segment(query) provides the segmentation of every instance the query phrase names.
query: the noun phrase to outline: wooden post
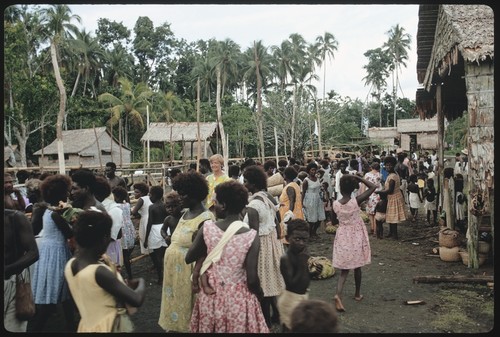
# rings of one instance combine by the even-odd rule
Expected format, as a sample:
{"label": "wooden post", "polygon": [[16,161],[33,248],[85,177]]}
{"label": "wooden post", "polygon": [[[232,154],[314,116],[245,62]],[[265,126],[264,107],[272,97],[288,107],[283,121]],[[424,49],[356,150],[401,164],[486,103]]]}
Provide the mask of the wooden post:
{"label": "wooden post", "polygon": [[196,171],[199,172],[199,163],[201,156],[201,144],[200,123],[200,81],[198,76],[197,83],[197,146],[198,144],[197,152]]}
{"label": "wooden post", "polygon": [[[436,88],[436,106],[437,112],[438,134],[438,164],[437,181],[435,185],[438,190],[438,201],[437,206],[441,205],[443,207],[443,188],[441,185],[441,181],[443,181],[444,154],[444,114],[442,110],[442,102],[441,91],[442,89],[441,84],[438,84]],[[436,210],[439,212],[439,206]]]}
{"label": "wooden post", "polygon": [[93,128],[96,140],[98,152],[98,154],[99,161],[101,172],[103,169],[101,155],[101,153],[99,141],[96,131],[95,126],[93,123]]}
{"label": "wooden post", "polygon": [[121,169],[123,164],[122,155],[122,132],[121,117],[119,120],[119,143],[120,147],[119,151],[120,155],[119,164]]}

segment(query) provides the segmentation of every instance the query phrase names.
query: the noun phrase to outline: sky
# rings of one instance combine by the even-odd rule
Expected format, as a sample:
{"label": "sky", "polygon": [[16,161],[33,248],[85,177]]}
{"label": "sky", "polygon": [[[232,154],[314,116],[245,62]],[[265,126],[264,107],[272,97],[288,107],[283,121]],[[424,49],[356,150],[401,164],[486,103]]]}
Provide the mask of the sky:
{"label": "sky", "polygon": [[[398,75],[401,85],[398,96],[414,100],[418,84],[416,72],[416,37],[418,21],[418,5],[344,5],[324,4],[307,5],[303,4],[243,5],[229,4],[207,5],[140,5],[126,4],[124,5],[70,5],[72,12],[80,16],[82,20],[81,25],[90,31],[95,33],[98,18],[103,18],[122,23],[132,31],[139,16],[148,16],[156,27],[168,22],[176,38],[183,38],[189,42],[214,38],[218,40],[231,39],[240,45],[242,52],[260,39],[265,46],[279,45],[293,33],[301,34],[308,43],[315,42],[315,38],[327,32],[333,34],[338,43],[338,49],[335,53],[334,59],[326,62],[326,93],[332,90],[345,97],[358,98],[365,103],[371,87],[365,86],[363,78],[367,75],[363,67],[369,61],[363,54],[368,50],[382,47],[389,37],[387,32],[398,23],[412,38],[406,66]],[[323,96],[323,68],[317,71],[320,79],[316,84],[318,88],[318,98]],[[388,78],[388,90],[392,91],[392,79]]]}

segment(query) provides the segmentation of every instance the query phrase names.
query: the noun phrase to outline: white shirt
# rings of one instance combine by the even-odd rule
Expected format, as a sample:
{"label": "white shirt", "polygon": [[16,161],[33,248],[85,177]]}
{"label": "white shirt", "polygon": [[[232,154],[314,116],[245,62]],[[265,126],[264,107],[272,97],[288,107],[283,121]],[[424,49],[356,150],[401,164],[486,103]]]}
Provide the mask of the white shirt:
{"label": "white shirt", "polygon": [[123,224],[123,212],[116,202],[108,198],[106,198],[101,202],[105,209],[112,219],[111,238],[115,241],[121,228],[122,230]]}

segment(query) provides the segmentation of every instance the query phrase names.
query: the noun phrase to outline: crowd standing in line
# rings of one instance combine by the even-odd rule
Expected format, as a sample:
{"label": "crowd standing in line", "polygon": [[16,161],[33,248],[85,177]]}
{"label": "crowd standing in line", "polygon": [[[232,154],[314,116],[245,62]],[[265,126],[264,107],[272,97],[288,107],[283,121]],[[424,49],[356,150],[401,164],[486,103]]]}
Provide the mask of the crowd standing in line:
{"label": "crowd standing in line", "polygon": [[[378,153],[371,153],[311,159],[304,163],[293,158],[278,161],[278,168],[273,160],[262,163],[249,158],[241,164],[230,163],[231,175],[224,173],[224,159],[220,154],[199,160],[200,173],[196,173],[196,166],[185,173],[172,168],[167,193],[163,197],[163,189],[140,182],[133,185],[137,203],[131,211],[126,181],[115,174],[116,164],[109,162],[103,175],[86,169],[72,170],[68,176],[46,173],[26,178],[24,171],[16,174],[18,182],[25,181],[25,188],[14,188],[14,176],[4,172],[4,205],[30,214],[32,233],[38,250],[37,257],[29,246],[31,238],[28,232],[23,249],[30,252],[18,265],[16,273],[31,270],[37,313],[27,324],[12,319],[12,302],[4,307],[4,321],[9,307],[11,315],[8,320],[15,331],[43,331],[45,323],[57,304],[63,304],[67,331],[74,332],[79,318],[79,329],[109,329],[93,326],[99,322],[81,310],[82,298],[77,299],[77,309],[71,295],[82,289],[68,292],[68,278],[79,279],[80,270],[64,276],[63,265],[86,250],[96,256],[104,244],[121,243],[103,256],[120,255],[110,265],[118,268],[118,275],[113,282],[121,282],[127,274],[129,303],[139,307],[141,295],[133,294],[137,282],[133,276],[130,259],[138,236],[130,215],[140,217],[138,241],[142,254],[150,255],[162,283],[162,300],[158,323],[165,331],[174,332],[201,331],[221,320],[214,309],[209,313],[204,304],[209,303],[219,309],[220,297],[232,302],[218,282],[230,270],[236,271],[248,292],[238,300],[261,302],[253,314],[257,323],[263,317],[263,325],[247,325],[247,330],[263,332],[279,321],[286,331],[293,331],[298,318],[281,304],[290,292],[300,294],[300,304],[308,302],[304,297],[311,275],[304,268],[304,256],[298,253],[317,232],[319,225],[327,220],[339,225],[333,247],[333,261],[337,261],[351,249],[358,247],[355,255],[365,262],[341,269],[334,308],[344,310],[341,294],[348,271],[354,269],[357,300],[361,300],[361,266],[368,263],[369,242],[367,238],[341,249],[341,240],[347,224],[358,224],[357,239],[365,237],[357,219],[346,219],[345,208],[365,209],[370,219],[370,232],[382,239],[385,221],[389,224],[389,235],[398,240],[397,225],[406,219],[406,210],[414,221],[422,201],[429,225],[436,224],[437,211],[440,207],[435,186],[436,154],[418,156],[394,151]],[[109,237],[82,248],[74,233],[76,222],[85,210],[99,210],[109,217],[115,210],[121,212],[115,229],[110,229]],[[238,263],[221,258],[204,270],[203,264],[228,226],[227,219],[243,220],[250,228],[234,236],[228,246],[237,251]],[[465,199],[461,182],[467,166],[466,154],[457,153],[454,175],[457,191],[453,199],[457,204],[457,221],[465,222]],[[239,240],[254,233],[259,243],[256,267],[257,280],[253,279],[248,264],[240,264],[242,256],[253,256],[254,244],[233,246]],[[280,194],[273,197],[267,190],[267,180],[277,174],[284,176]],[[234,200],[226,199],[245,190],[249,202],[237,213]],[[100,283],[95,290],[107,293],[94,305],[101,306],[112,292]],[[286,231],[289,224],[298,223],[307,224],[308,235],[302,235],[305,229]],[[48,256],[47,250],[57,248],[65,252],[56,259]],[[186,258],[188,249],[201,246],[203,253]],[[50,276],[50,286],[45,289],[38,287],[40,281]],[[168,247],[156,262],[151,252]],[[51,264],[51,274],[43,276],[41,265]],[[12,297],[15,292],[4,282],[4,293]],[[303,274],[297,284],[289,279],[294,273]],[[334,202],[330,217],[326,217],[329,200]],[[281,268],[288,260],[292,261],[292,268],[285,271]],[[102,261],[93,258],[92,265],[104,266]],[[402,187],[405,175],[409,182],[407,190]],[[5,281],[14,279],[12,273],[4,275]],[[215,270],[226,262],[229,269]],[[304,306],[300,312],[309,312],[311,307]],[[204,292],[209,287],[215,292],[211,295]],[[60,289],[57,296],[50,295],[54,289]],[[308,322],[301,321],[296,330]],[[98,235],[108,237],[106,230]],[[218,189],[225,192],[218,198]],[[370,181],[376,186],[373,192]],[[206,286],[199,288],[198,281]],[[343,193],[350,193],[347,200]],[[322,308],[326,315],[329,308]],[[58,244],[46,244],[55,240]],[[238,328],[232,324],[231,331]],[[123,263],[125,270],[119,271]],[[61,267],[52,268],[55,263]]]}

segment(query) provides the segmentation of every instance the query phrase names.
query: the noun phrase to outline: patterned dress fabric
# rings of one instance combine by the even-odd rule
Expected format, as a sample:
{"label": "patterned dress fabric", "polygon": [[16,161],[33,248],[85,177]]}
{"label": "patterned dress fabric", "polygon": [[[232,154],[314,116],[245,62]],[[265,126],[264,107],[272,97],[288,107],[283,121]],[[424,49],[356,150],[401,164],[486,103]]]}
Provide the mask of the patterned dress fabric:
{"label": "patterned dress fabric", "polygon": [[301,193],[305,193],[303,201],[304,213],[305,220],[312,223],[325,220],[325,214],[324,205],[320,195],[321,184],[318,178],[315,182],[307,177],[303,180],[307,182],[307,190]]}
{"label": "patterned dress fabric", "polygon": [[332,267],[339,269],[354,269],[371,263],[371,251],[368,233],[360,214],[360,209],[355,198],[351,198],[347,203],[343,205],[337,200],[333,202],[333,209],[338,216],[339,224],[334,240],[333,246]]}
{"label": "patterned dress fabric", "polygon": [[158,324],[166,331],[185,332],[189,332],[190,321],[195,298],[191,288],[191,282],[190,278],[194,267],[194,263],[186,264],[185,259],[188,250],[192,243],[192,237],[194,232],[198,229],[198,225],[207,220],[215,220],[212,212],[206,210],[195,218],[186,220],[184,217],[186,213],[180,219],[174,232],[171,237],[171,244],[167,247],[164,257],[164,273],[162,289],[160,314]]}
{"label": "patterned dress fabric", "polygon": [[[283,243],[277,237],[275,218],[276,210],[267,203],[254,197],[259,196],[265,201],[267,198],[264,193],[258,192],[251,196],[247,207],[255,209],[259,215],[259,231],[260,247],[258,261],[258,274],[265,297],[279,296],[285,288],[285,283],[279,268],[280,264],[280,259],[284,252]],[[248,215],[245,215],[243,221],[248,223]]]}
{"label": "patterned dress fabric", "polygon": [[136,231],[134,225],[131,219],[131,209],[129,203],[122,203],[117,205],[122,209],[123,215],[123,224],[121,241],[122,249],[131,249],[135,247]]}
{"label": "patterned dress fabric", "polygon": [[[269,333],[258,298],[249,291],[247,284],[247,274],[244,264],[247,253],[257,233],[252,228],[249,232],[239,234],[235,234],[227,243],[218,262],[212,264],[206,272],[211,286],[217,292],[212,295],[207,295],[201,290],[197,295],[193,310],[190,328],[191,332],[202,333]],[[224,231],[217,227],[214,221],[206,221],[203,226],[204,239],[207,246],[207,253],[213,250],[222,237]]]}
{"label": "patterned dress fabric", "polygon": [[72,256],[66,239],[53,220],[51,216],[53,211],[47,209],[43,215],[43,236],[38,240],[39,259],[34,265],[31,283],[33,294],[35,304],[57,304],[69,299],[70,295],[67,283],[64,277],[64,269],[66,264]]}
{"label": "patterned dress fabric", "polygon": [[152,203],[149,196],[144,196],[140,198],[144,201],[142,206],[138,211],[138,212],[141,216],[139,226],[139,232],[140,244],[141,254],[148,254],[152,252],[152,250],[148,248],[148,249],[144,248],[143,244],[145,238],[149,213],[149,207]]}
{"label": "patterned dress fabric", "polygon": [[[110,332],[116,315],[116,302],[114,296],[106,291],[98,285],[95,279],[95,274],[98,267],[103,266],[111,270],[112,269],[104,264],[92,264],[79,271],[76,275],[72,274],[71,265],[74,260],[74,257],[66,265],[64,273],[79,313],[81,317],[78,327],[77,332],[86,332],[90,333],[97,332]],[[117,273],[118,279],[123,283],[123,279],[119,273]]]}
{"label": "patterned dress fabric", "polygon": [[216,178],[214,174],[211,174],[206,177],[208,183],[209,189],[209,193],[206,199],[206,201],[205,208],[209,209],[213,204],[215,199],[214,190],[217,185],[226,181],[230,180],[230,177],[225,174],[220,175],[222,176],[217,177]]}
{"label": "patterned dress fabric", "polygon": [[[367,201],[366,208],[366,212],[369,214],[374,215],[375,213],[375,207],[379,200],[380,202],[380,195],[376,193],[372,193],[369,197]],[[377,191],[382,189],[381,182],[381,176],[380,172],[374,172],[370,171],[365,174],[364,178],[369,181],[376,185],[377,187],[375,191]]]}
{"label": "patterned dress fabric", "polygon": [[402,193],[400,189],[400,181],[399,176],[395,173],[389,174],[385,183],[385,189],[389,188],[390,181],[394,181],[395,183],[394,189],[392,194],[387,194],[387,201],[386,222],[389,224],[396,224],[402,222],[406,220],[405,209],[405,201]]}

